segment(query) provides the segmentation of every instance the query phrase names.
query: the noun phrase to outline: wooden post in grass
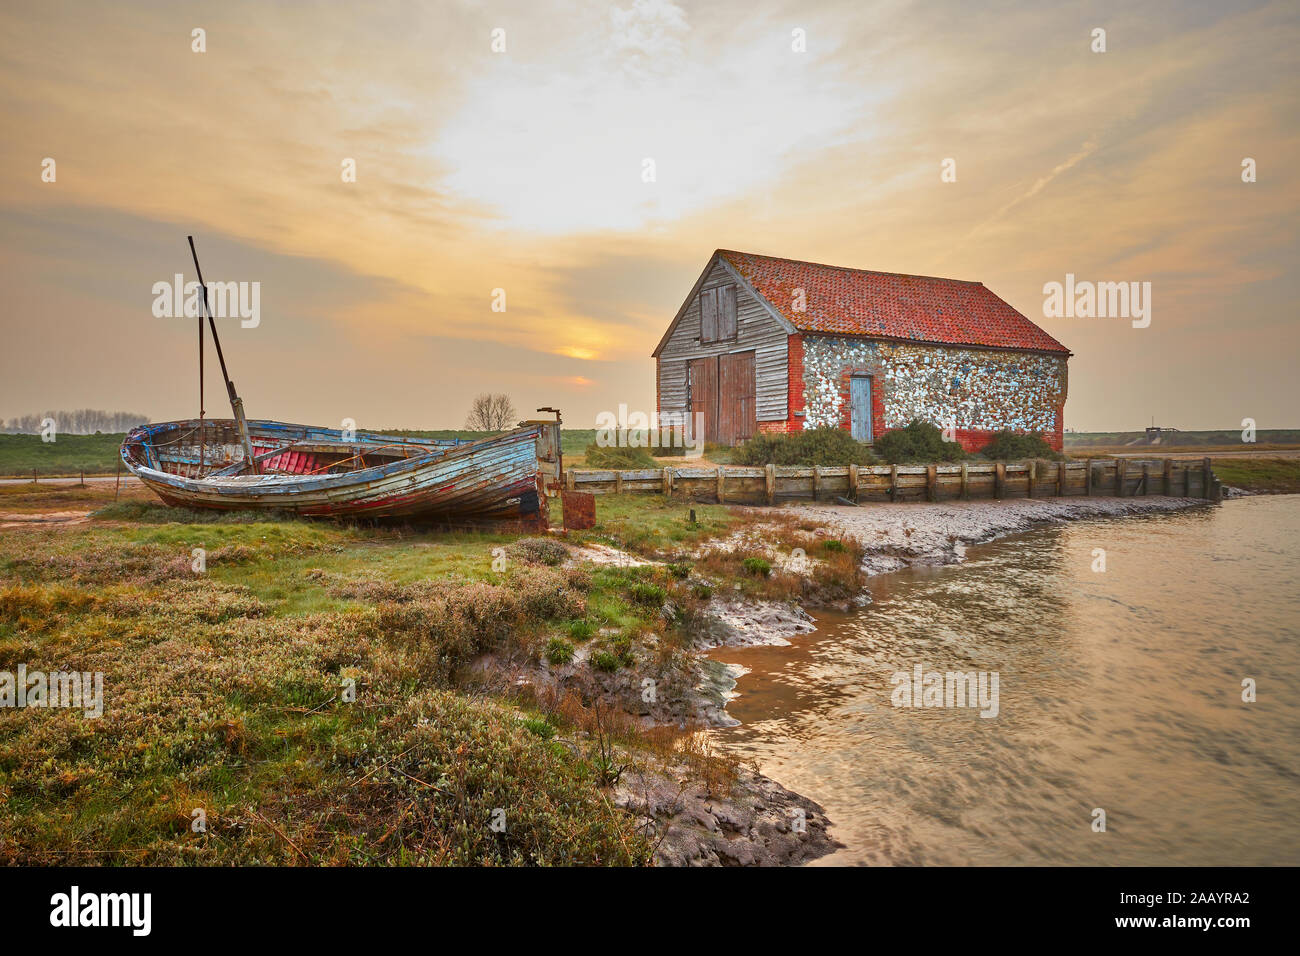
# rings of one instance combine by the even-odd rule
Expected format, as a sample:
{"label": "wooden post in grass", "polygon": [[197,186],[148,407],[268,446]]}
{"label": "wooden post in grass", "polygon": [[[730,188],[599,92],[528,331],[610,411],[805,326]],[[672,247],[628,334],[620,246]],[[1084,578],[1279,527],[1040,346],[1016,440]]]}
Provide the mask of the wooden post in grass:
{"label": "wooden post in grass", "polygon": [[120,488],[121,459],[119,455],[117,462],[115,477],[115,492],[114,499],[117,500]]}
{"label": "wooden post in grass", "polygon": [[725,500],[725,471],[723,466],[717,468],[716,482],[718,503],[723,504]]}
{"label": "wooden post in grass", "polygon": [[858,467],[856,463],[848,465],[848,497],[856,503],[858,500],[859,481],[858,472]]}
{"label": "wooden post in grass", "polygon": [[897,464],[891,464],[890,477],[891,484],[889,492],[891,502],[896,502],[898,493],[898,468]]}
{"label": "wooden post in grass", "polygon": [[1090,456],[1086,461],[1085,486],[1085,495],[1090,497],[1092,495],[1093,471],[1093,460]]}
{"label": "wooden post in grass", "polygon": [[615,482],[615,494],[622,494],[624,489],[623,479],[623,475],[621,471],[615,470],[614,476]]}
{"label": "wooden post in grass", "polygon": [[996,462],[994,472],[994,497],[997,499],[1002,499],[1005,493],[1006,467],[1004,462]]}
{"label": "wooden post in grass", "polygon": [[662,492],[665,497],[671,497],[672,493],[672,470],[669,466],[662,469]]}
{"label": "wooden post in grass", "polygon": [[34,466],[33,471],[33,484],[38,484],[37,474],[37,470]]}
{"label": "wooden post in grass", "polygon": [[1124,497],[1124,483],[1126,475],[1126,459],[1122,458],[1116,458],[1116,465],[1115,497]]}
{"label": "wooden post in grass", "polygon": [[567,490],[571,491],[575,490],[576,484],[576,477],[574,469],[571,468],[566,471],[566,486]]}
{"label": "wooden post in grass", "polygon": [[930,463],[927,467],[926,479],[927,483],[927,500],[933,502],[937,500],[937,465]]}
{"label": "wooden post in grass", "polygon": [[969,497],[969,467],[968,462],[964,461],[961,464],[960,498],[967,501]]}
{"label": "wooden post in grass", "polygon": [[769,505],[774,505],[776,496],[776,485],[775,466],[769,463],[765,467],[765,476],[766,496]]}
{"label": "wooden post in grass", "polygon": [[815,464],[812,467],[812,499],[815,503],[818,500],[820,488],[820,466]]}

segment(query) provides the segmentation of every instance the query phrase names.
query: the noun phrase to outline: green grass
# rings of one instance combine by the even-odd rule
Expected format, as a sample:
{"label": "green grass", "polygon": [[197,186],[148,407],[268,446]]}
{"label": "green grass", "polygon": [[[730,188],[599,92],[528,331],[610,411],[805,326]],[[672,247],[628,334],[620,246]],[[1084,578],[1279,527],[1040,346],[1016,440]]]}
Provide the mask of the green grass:
{"label": "green grass", "polygon": [[1212,469],[1223,484],[1258,492],[1285,493],[1300,493],[1300,459],[1236,458],[1212,458]]}
{"label": "green grass", "polygon": [[[1154,448],[1203,447],[1210,446],[1217,447],[1240,446],[1245,450],[1250,450],[1251,446],[1243,443],[1241,429],[1225,429],[1221,430],[1194,430],[1163,433],[1159,446],[1148,446]],[[1123,446],[1133,442],[1145,442],[1145,431],[1129,431],[1125,432],[1070,432],[1063,435],[1067,453],[1074,450],[1084,451],[1090,448]],[[1289,445],[1300,445],[1300,429],[1263,429],[1256,432],[1256,444]]]}
{"label": "green grass", "polygon": [[57,435],[54,442],[44,443],[39,435],[20,435],[0,434],[0,476],[28,477],[35,468],[38,474],[74,476],[84,470],[86,474],[113,474],[117,466],[118,450],[125,435],[117,434],[74,435]]}

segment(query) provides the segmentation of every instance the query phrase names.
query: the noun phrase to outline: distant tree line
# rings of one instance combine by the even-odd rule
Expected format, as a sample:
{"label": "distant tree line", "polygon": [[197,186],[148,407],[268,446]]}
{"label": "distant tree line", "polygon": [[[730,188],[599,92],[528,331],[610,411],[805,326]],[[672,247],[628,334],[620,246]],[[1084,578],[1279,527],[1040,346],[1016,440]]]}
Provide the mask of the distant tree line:
{"label": "distant tree line", "polygon": [[0,421],[0,432],[8,434],[37,434],[41,432],[43,419],[54,419],[56,432],[66,434],[121,433],[148,422],[148,416],[133,412],[117,411],[113,412],[86,408],[71,410],[57,410],[19,416]]}

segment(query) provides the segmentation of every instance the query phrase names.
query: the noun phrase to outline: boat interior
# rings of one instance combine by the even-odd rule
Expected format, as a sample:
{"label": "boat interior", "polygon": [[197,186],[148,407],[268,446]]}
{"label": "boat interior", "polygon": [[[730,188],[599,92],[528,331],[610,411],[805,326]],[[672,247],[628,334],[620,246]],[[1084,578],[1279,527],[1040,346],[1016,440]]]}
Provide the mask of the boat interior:
{"label": "boat interior", "polygon": [[[267,421],[249,421],[248,426],[257,474],[306,476],[344,473],[450,450],[471,442],[465,439],[438,439],[353,432]],[[216,477],[252,474],[235,419],[195,420],[143,426],[132,433],[124,444],[124,452],[134,464],[189,478]]]}

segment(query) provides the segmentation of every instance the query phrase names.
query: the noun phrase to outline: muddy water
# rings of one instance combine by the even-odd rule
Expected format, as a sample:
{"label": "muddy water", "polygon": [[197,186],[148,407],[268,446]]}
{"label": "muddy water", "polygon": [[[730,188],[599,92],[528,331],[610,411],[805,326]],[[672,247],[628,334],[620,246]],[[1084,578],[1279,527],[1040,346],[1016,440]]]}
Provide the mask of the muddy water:
{"label": "muddy water", "polygon": [[[1300,495],[1230,500],[1217,509],[1083,522],[1049,528],[971,550],[964,565],[899,573],[872,580],[873,604],[853,614],[820,616],[818,632],[779,648],[721,649],[714,656],[749,668],[728,711],[743,723],[716,734],[730,748],[759,758],[764,772],[824,805],[844,848],[820,864],[1300,864]],[[999,673],[999,715],[983,719],[976,708],[894,708],[892,675],[920,663],[926,671],[984,671]],[[1242,703],[1242,679],[1257,681],[1258,701]],[[1092,832],[1095,807],[1106,812],[1106,833]],[[1105,549],[1106,571],[1093,572],[1095,548]]]}

